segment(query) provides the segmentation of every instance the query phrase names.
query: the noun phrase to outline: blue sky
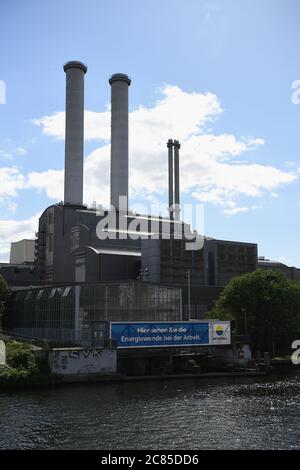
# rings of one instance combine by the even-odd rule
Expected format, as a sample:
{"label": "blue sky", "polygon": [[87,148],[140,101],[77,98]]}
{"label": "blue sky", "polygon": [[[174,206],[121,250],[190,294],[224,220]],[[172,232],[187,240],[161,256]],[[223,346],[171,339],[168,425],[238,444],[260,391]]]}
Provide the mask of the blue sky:
{"label": "blue sky", "polygon": [[113,72],[125,72],[131,76],[130,99],[130,166],[131,202],[167,201],[166,153],[165,138],[181,139],[181,170],[182,202],[205,202],[205,234],[223,239],[257,242],[260,255],[300,266],[300,255],[298,247],[300,196],[299,150],[300,106],[292,103],[292,81],[300,79],[299,30],[300,6],[299,0],[206,0],[152,0],[144,1],[58,0],[38,1],[2,0],[0,6],[0,79],[6,84],[6,104],[0,104],[0,260],[8,260],[9,241],[31,235],[36,223],[36,218],[46,206],[62,199],[61,188],[64,153],[63,130],[63,114],[65,103],[65,76],[61,66],[70,59],[81,60],[89,66],[85,80],[86,138],[85,146],[86,166],[86,202],[96,199],[99,204],[108,196],[109,149],[107,136],[110,92],[108,78]]}

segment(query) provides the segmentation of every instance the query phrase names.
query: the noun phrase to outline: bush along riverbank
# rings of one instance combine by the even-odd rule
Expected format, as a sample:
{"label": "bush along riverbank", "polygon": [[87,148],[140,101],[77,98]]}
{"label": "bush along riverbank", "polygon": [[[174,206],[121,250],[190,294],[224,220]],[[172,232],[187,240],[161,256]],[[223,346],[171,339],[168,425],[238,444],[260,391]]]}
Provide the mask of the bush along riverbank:
{"label": "bush along riverbank", "polygon": [[0,389],[13,388],[28,388],[38,386],[47,386],[50,382],[50,375],[46,356],[48,355],[44,354],[39,358],[34,355],[31,344],[14,341],[8,341],[6,344],[6,364],[0,366]]}

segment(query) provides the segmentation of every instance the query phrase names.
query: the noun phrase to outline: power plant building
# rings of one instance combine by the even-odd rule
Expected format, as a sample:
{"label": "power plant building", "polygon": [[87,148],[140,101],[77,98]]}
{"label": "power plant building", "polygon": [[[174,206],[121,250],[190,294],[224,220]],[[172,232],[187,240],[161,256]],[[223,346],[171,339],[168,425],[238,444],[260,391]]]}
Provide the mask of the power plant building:
{"label": "power plant building", "polygon": [[[89,208],[83,204],[84,85],[84,77],[88,68],[80,62],[72,61],[64,65],[66,76],[66,125],[64,202],[48,206],[40,217],[35,243],[35,282],[14,293],[9,329],[24,328],[45,328],[65,329],[69,322],[74,331],[95,328],[87,327],[90,317],[95,322],[106,320],[110,321],[133,320],[174,320],[194,318],[202,318],[211,307],[225,285],[234,276],[253,271],[257,268],[257,244],[218,240],[194,232],[180,217],[180,187],[179,162],[180,142],[169,138],[167,144],[166,155],[169,167],[168,179],[169,217],[132,213],[128,205],[128,130],[129,126],[128,95],[131,80],[127,75],[119,73],[112,75],[109,81],[111,88],[111,209],[99,211],[95,208]],[[132,222],[136,222],[138,237],[131,237],[128,228]],[[187,243],[201,241],[201,249],[187,249]],[[112,229],[108,223],[115,215],[117,223]],[[154,238],[152,226],[156,226]],[[141,227],[147,227],[143,233]],[[107,301],[102,300],[108,295]]]}

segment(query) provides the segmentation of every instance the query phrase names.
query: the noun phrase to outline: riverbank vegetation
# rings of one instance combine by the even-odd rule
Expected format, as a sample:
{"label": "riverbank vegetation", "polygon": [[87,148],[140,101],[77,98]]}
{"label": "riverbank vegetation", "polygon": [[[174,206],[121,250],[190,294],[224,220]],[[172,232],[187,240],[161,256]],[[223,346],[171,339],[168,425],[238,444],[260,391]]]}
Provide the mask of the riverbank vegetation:
{"label": "riverbank vegetation", "polygon": [[5,306],[5,304],[8,298],[10,293],[10,289],[6,281],[0,273],[0,327],[1,329],[2,321],[2,316],[4,312]]}
{"label": "riverbank vegetation", "polygon": [[8,341],[6,344],[6,364],[0,366],[0,388],[21,387],[19,388],[31,386],[47,384],[49,375],[47,362],[44,357],[38,358],[34,355],[31,344],[14,341]]}
{"label": "riverbank vegetation", "polygon": [[208,318],[217,318],[221,320],[235,320],[236,333],[240,335],[250,335],[252,348],[259,351],[267,351],[271,353],[286,354],[290,352],[292,340],[300,339],[300,285],[293,281],[288,280],[282,273],[271,270],[255,270],[257,271],[233,278],[225,287]]}

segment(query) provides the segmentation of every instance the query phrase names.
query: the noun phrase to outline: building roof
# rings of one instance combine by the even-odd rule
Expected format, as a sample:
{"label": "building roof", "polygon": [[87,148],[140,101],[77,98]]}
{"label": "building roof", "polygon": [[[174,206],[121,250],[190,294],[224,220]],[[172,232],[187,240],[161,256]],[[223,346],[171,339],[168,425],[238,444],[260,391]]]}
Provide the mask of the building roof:
{"label": "building roof", "polygon": [[266,259],[260,259],[259,257],[258,261],[258,265],[264,265],[269,266],[267,265],[274,266],[289,267],[289,266],[283,263],[278,261],[274,261]]}

